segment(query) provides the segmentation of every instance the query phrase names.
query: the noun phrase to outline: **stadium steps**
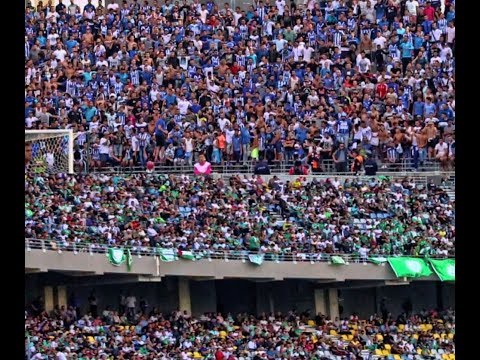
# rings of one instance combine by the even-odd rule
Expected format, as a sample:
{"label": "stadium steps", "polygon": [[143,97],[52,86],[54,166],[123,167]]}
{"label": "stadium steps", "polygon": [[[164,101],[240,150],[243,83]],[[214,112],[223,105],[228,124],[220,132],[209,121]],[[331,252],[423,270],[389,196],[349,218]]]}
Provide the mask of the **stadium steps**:
{"label": "stadium steps", "polygon": [[445,189],[444,189],[447,194],[450,198],[451,200],[455,200],[455,189],[447,188]]}

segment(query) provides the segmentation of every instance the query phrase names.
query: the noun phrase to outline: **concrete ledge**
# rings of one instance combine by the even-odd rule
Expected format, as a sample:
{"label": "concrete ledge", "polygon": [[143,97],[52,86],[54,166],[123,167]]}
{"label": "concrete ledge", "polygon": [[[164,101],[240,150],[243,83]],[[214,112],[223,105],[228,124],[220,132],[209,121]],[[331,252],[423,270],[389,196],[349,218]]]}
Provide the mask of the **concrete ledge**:
{"label": "concrete ledge", "polygon": [[[348,265],[331,265],[327,263],[294,262],[264,262],[260,267],[243,261],[206,260],[194,261],[180,260],[173,262],[163,262],[151,256],[144,256],[140,258],[133,256],[133,265],[131,271],[127,271],[126,263],[118,267],[110,264],[107,259],[105,254],[97,254],[64,252],[60,253],[53,251],[32,250],[25,252],[25,272],[42,271],[73,272],[103,274],[114,274],[147,275],[156,277],[179,276],[196,277],[210,279],[266,279],[270,280],[301,279],[337,281],[360,280],[398,280],[389,265],[381,266],[372,264],[352,263]],[[429,277],[418,280],[424,280],[437,281],[438,279],[434,274]]]}

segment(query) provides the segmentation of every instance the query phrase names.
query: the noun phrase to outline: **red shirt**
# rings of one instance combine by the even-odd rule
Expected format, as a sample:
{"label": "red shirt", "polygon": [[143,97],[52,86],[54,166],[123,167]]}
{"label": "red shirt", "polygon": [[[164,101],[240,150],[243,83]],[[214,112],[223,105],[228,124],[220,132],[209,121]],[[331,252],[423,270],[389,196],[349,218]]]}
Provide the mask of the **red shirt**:
{"label": "red shirt", "polygon": [[376,92],[381,99],[384,99],[387,93],[387,89],[388,89],[387,85],[385,83],[381,83],[377,85]]}
{"label": "red shirt", "polygon": [[428,20],[433,21],[434,21],[434,15],[435,11],[434,7],[430,5],[431,6],[427,6],[424,10],[424,16],[426,16]]}
{"label": "red shirt", "polygon": [[215,353],[215,359],[218,360],[224,360],[225,358],[225,357],[222,351],[221,350],[217,350]]}

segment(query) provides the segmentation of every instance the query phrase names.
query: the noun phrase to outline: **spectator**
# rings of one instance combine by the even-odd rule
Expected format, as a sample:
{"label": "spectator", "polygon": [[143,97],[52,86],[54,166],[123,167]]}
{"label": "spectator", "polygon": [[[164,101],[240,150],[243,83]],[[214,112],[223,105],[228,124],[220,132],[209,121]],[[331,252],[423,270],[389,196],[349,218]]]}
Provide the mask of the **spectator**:
{"label": "spectator", "polygon": [[[340,142],[349,150],[358,132],[355,125],[365,123],[372,133],[378,133],[383,125],[387,139],[399,129],[404,132],[418,119],[421,132],[429,133],[428,157],[422,162],[435,164],[434,148],[443,132],[432,138],[433,130],[445,129],[445,119],[455,126],[455,8],[453,4],[438,5],[439,1],[429,3],[422,9],[417,0],[402,2],[360,2],[349,5],[342,1],[324,5],[326,13],[319,17],[313,2],[302,8],[290,8],[282,1],[265,4],[244,14],[229,8],[217,12],[213,4],[175,6],[142,5],[135,1],[118,6],[115,2],[95,7],[90,1],[81,9],[75,3],[27,7],[25,26],[25,129],[70,129],[85,136],[76,136],[74,145],[83,146],[86,167],[145,166],[150,159],[157,166],[196,164],[200,154],[204,154],[209,162],[227,167],[265,158],[271,167],[274,162],[308,161],[314,172],[333,170],[329,163],[332,149],[341,157],[334,167],[346,172],[352,168],[337,150]],[[405,141],[398,164],[415,164],[413,145]],[[321,146],[320,154],[308,151],[315,138],[325,138],[328,133],[333,147]],[[388,164],[380,150],[372,153],[382,167]],[[311,16],[306,27],[296,23],[299,18],[308,18],[307,10]],[[145,22],[161,17],[169,20],[150,25]],[[426,124],[432,112],[433,129]],[[171,143],[175,154],[165,154]],[[66,33],[65,23],[76,31]],[[129,154],[118,151],[130,148]],[[226,35],[218,39],[218,31]],[[424,167],[411,165],[418,171]],[[106,148],[113,144],[113,153]],[[369,136],[368,142],[377,141]]]}
{"label": "spectator", "polygon": [[212,171],[212,169],[211,164],[207,161],[206,160],[205,156],[203,154],[199,156],[198,161],[194,166],[194,174],[197,175],[210,175]]}
{"label": "spectator", "polygon": [[377,171],[378,171],[378,167],[377,163],[375,159],[369,156],[367,156],[364,164],[365,174],[366,175],[371,176],[375,176]]}
{"label": "spectator", "polygon": [[[27,173],[25,183],[25,230],[27,238],[50,239],[44,243],[47,248],[71,249],[74,244],[78,252],[88,250],[88,244],[93,244],[100,250],[112,246],[129,246],[133,251],[153,251],[157,246],[202,253],[249,250],[249,240],[243,232],[235,232],[233,224],[241,223],[243,228],[249,229],[250,235],[262,240],[258,244],[264,252],[278,256],[291,255],[308,258],[308,254],[343,253],[352,254],[355,250],[349,237],[367,246],[371,253],[391,256],[403,254],[438,256],[455,255],[455,202],[440,188],[431,187],[423,188],[409,178],[393,181],[388,178],[375,179],[366,183],[359,179],[335,179],[323,181],[306,181],[303,173],[286,181],[277,180],[267,185],[258,175],[253,178],[234,176],[227,179],[207,177],[148,174],[123,175],[91,174],[79,177],[73,175],[55,176]],[[276,213],[292,223],[287,229],[261,219],[266,211]],[[328,233],[318,232],[319,222],[342,235],[331,244]],[[179,226],[193,229],[190,235],[192,240],[187,242],[174,231]],[[223,230],[232,233],[229,243],[212,240],[223,237]],[[128,191],[142,180],[144,191],[136,193]],[[236,199],[234,209],[229,201],[218,201],[218,199]],[[223,226],[204,228],[207,223],[215,223]],[[360,219],[365,219],[368,227],[362,227]],[[257,226],[263,222],[266,234]],[[106,222],[105,218],[116,219],[115,223]],[[348,233],[343,232],[342,226],[348,226]],[[198,193],[202,193],[202,202],[198,201]],[[68,198],[61,194],[77,194]],[[105,237],[109,238],[108,244],[102,241]],[[71,236],[65,236],[65,231],[69,231]],[[97,209],[101,202],[102,210]]]}
{"label": "spectator", "polygon": [[340,143],[338,149],[333,152],[333,156],[332,157],[335,164],[335,168],[337,172],[341,172],[342,173],[347,172],[348,151],[345,147],[345,143]]}
{"label": "spectator", "polygon": [[270,168],[267,161],[263,160],[260,160],[255,166],[254,170],[254,174],[257,175],[270,175]]}
{"label": "spectator", "polygon": [[[58,312],[35,314],[28,312],[25,321],[27,357],[34,359],[47,357],[66,358],[94,358],[98,359],[113,358],[141,358],[165,360],[172,359],[211,358],[228,360],[232,359],[285,358],[286,351],[291,359],[312,358],[324,358],[326,353],[349,358],[378,356],[386,352],[391,356],[416,357],[420,352],[424,358],[436,353],[446,358],[455,355],[455,311],[449,309],[441,311],[432,310],[409,314],[405,312],[394,315],[389,314],[382,299],[381,312],[387,315],[383,318],[375,314],[363,319],[354,314],[346,314],[339,320],[320,314],[316,318],[317,326],[308,314],[295,311],[250,315],[245,313],[235,314],[205,313],[198,317],[192,317],[182,311],[162,312],[153,309],[148,314],[139,312],[130,320],[108,309],[96,318],[88,315],[80,319],[71,319]],[[255,327],[256,331],[239,331]]]}
{"label": "spectator", "polygon": [[290,169],[289,171],[289,175],[307,175],[308,173],[308,167],[301,162],[300,160],[296,160],[294,164]]}

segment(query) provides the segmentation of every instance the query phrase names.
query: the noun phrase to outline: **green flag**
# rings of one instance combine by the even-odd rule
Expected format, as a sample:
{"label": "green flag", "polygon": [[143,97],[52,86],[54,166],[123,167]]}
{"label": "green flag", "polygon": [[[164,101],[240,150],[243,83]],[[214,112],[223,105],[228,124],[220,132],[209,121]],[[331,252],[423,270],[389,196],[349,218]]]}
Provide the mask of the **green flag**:
{"label": "green flag", "polygon": [[176,251],[175,249],[168,249],[160,248],[159,251],[160,256],[160,260],[166,262],[171,262],[177,260]]}
{"label": "green flag", "polygon": [[264,254],[249,254],[248,257],[250,262],[257,265],[261,265],[263,263],[264,259]]}
{"label": "green flag", "polygon": [[127,270],[128,271],[130,272],[132,267],[133,260],[130,249],[127,249],[126,254]]}
{"label": "green flag", "polygon": [[188,260],[195,260],[195,256],[193,252],[189,251],[181,251],[180,254],[180,258]]}
{"label": "green flag", "polygon": [[126,258],[124,250],[119,248],[109,248],[107,253],[107,257],[110,263],[115,266],[119,266],[125,262]]}
{"label": "green flag", "polygon": [[420,258],[406,257],[389,257],[388,261],[394,272],[397,277],[410,277],[408,278],[425,277],[431,275],[432,273],[427,263],[424,259]]}
{"label": "green flag", "polygon": [[433,269],[440,279],[442,281],[455,281],[455,259],[443,259],[441,260],[429,259],[430,264],[432,265]]}
{"label": "green flag", "polygon": [[383,257],[382,257],[378,256],[380,257],[370,257],[369,260],[373,263],[379,265],[383,264],[381,263],[385,263],[387,262],[387,258]]}
{"label": "green flag", "polygon": [[332,264],[339,265],[344,265],[346,264],[344,259],[340,256],[331,256],[331,260]]}
{"label": "green flag", "polygon": [[256,236],[252,236],[249,240],[248,245],[249,243],[249,249],[253,250],[257,250],[260,246],[260,241]]}

